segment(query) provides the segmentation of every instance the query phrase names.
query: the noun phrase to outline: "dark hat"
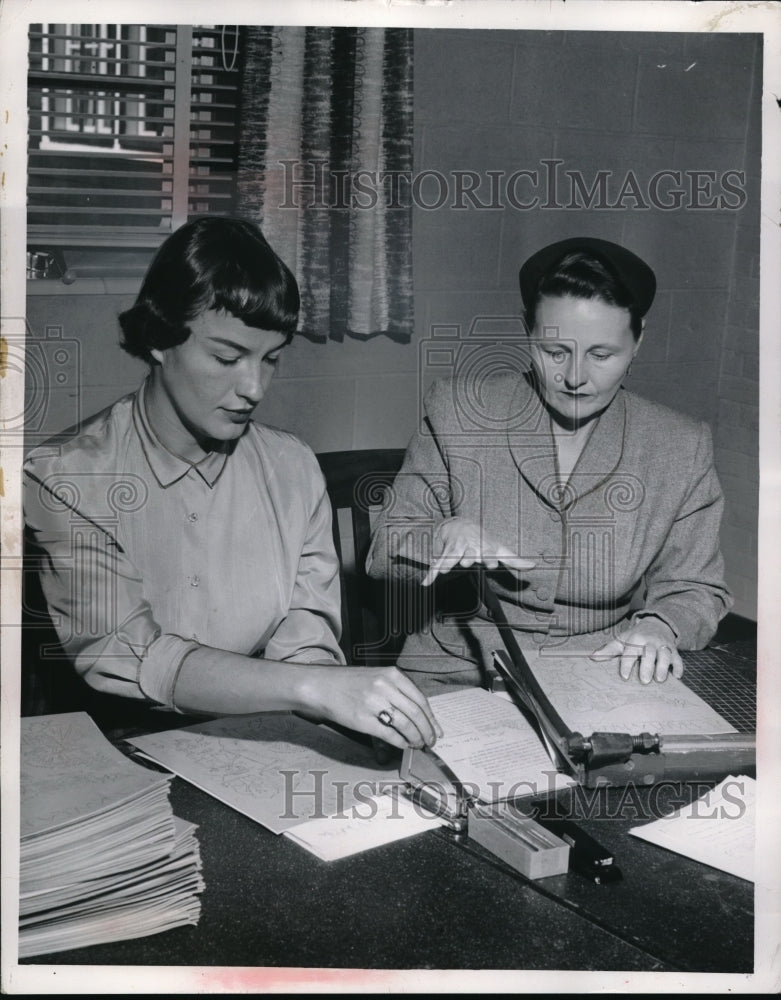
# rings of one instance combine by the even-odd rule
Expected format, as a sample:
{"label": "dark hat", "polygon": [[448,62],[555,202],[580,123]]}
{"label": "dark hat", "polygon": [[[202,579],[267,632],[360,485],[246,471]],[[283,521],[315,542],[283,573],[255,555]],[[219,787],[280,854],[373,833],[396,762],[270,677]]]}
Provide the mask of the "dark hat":
{"label": "dark hat", "polygon": [[653,301],[656,289],[656,280],[653,270],[635,254],[615,243],[592,237],[575,237],[551,244],[533,254],[522,266],[519,275],[521,295],[526,309],[531,308],[541,278],[567,254],[574,251],[586,252],[597,258],[611,270],[632,295],[641,315],[645,315]]}

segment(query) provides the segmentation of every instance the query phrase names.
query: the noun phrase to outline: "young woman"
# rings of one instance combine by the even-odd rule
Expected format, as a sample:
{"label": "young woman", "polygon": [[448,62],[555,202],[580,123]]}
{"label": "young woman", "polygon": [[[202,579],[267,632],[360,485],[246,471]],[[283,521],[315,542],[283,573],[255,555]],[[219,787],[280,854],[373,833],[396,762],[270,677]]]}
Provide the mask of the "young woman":
{"label": "young woman", "polygon": [[41,583],[62,644],[81,676],[94,688],[190,713],[229,714],[291,709],[380,737],[397,746],[432,744],[438,728],[425,698],[399,670],[346,667],[341,650],[338,564],[332,541],[331,511],[319,466],[310,449],[291,434],[255,423],[251,414],[269,386],[277,361],[296,328],[299,304],[296,280],[252,223],[224,218],[203,218],[186,225],[169,237],[154,257],[134,306],[120,316],[125,351],[148,362],[150,373],[140,389],[83,423],[74,436],[36,450],[25,466],[25,518],[34,542],[45,557]]}
{"label": "young woman", "polygon": [[415,577],[426,587],[436,583],[436,607],[428,626],[408,638],[398,664],[428,693],[461,684],[477,684],[500,640],[484,612],[476,606],[474,589],[449,571],[480,564],[488,571],[508,621],[538,645],[598,633],[592,656],[616,660],[622,677],[628,679],[635,665],[641,682],[683,673],[679,650],[703,647],[732,603],[724,582],[718,535],[723,502],[713,463],[709,426],[623,390],[622,382],[642,342],[643,318],[655,295],[656,280],[650,267],[622,246],[598,239],[574,238],[543,248],[525,263],[519,275],[529,337],[516,347],[517,364],[509,371],[507,344],[481,365],[470,354],[469,373],[435,383],[425,400],[425,424],[412,440],[368,557],[370,574]]}

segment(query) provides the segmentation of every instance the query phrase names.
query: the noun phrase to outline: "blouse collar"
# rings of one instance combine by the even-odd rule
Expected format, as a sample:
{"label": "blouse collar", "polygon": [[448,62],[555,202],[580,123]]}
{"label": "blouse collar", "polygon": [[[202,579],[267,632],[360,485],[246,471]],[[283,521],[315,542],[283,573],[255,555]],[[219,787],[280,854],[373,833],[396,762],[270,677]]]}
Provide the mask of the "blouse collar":
{"label": "blouse collar", "polygon": [[209,487],[213,488],[224,468],[231,450],[209,452],[197,462],[191,462],[171,451],[164,445],[156,433],[150,421],[146,405],[146,394],[148,379],[146,379],[135,396],[133,403],[133,415],[134,425],[147,461],[161,487],[167,488],[193,471],[198,474]]}

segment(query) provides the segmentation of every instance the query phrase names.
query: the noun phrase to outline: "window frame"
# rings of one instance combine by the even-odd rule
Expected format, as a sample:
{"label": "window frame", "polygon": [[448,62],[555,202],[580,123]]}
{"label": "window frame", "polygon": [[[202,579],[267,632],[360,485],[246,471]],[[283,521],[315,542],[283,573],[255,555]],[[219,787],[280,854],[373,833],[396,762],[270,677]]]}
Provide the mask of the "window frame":
{"label": "window frame", "polygon": [[[202,214],[230,214],[236,204],[236,168],[240,83],[237,60],[241,39],[239,26],[234,27],[235,50],[230,67],[225,60],[225,25],[149,25],[166,33],[145,52],[142,64],[125,55],[133,44],[146,44],[126,38],[127,29],[148,27],[143,25],[89,25],[85,32],[81,26],[49,23],[29,26],[30,61],[28,67],[28,105],[31,124],[39,122],[28,141],[28,252],[47,252],[56,259],[51,277],[60,277],[73,260],[89,272],[101,258],[114,260],[110,270],[120,274],[139,270],[133,259],[148,261],[151,252],[189,218]],[[152,151],[148,156],[159,164],[146,191],[138,192],[130,171],[103,196],[99,186],[80,185],[78,163],[86,164],[110,186],[114,170],[119,179],[123,164],[132,163],[135,171],[145,154],[131,145],[126,155],[121,148],[125,124],[133,118],[135,127],[137,111],[127,111],[139,102],[134,91],[96,87],[82,78],[74,98],[95,102],[97,123],[100,101],[117,104],[106,117],[114,129],[113,165],[110,160],[94,168],[102,153],[94,140],[83,143],[84,150],[69,150],[55,139],[54,154],[61,160],[58,176],[63,185],[56,193],[46,174],[45,158],[34,159],[42,146],[49,157],[55,112],[41,107],[49,73],[54,86],[67,93],[68,71],[51,72],[32,48],[33,38],[40,39],[41,47],[58,34],[69,40],[81,36],[98,47],[100,31],[116,28],[110,40],[111,56],[93,55],[92,78],[99,63],[101,78],[117,79],[125,89],[134,78],[130,72],[112,73],[102,67],[113,64],[125,71],[132,64],[173,70],[173,80],[151,81],[141,72],[144,93],[162,87],[161,117],[155,119],[160,133],[146,139]],[[122,189],[131,205],[133,197],[150,202],[146,223],[114,223],[123,216]],[[103,207],[93,210],[93,217],[103,222],[85,223],[91,195]],[[169,49],[169,56],[161,61],[149,61],[150,49]],[[223,158],[214,154],[228,144],[231,156]],[[223,44],[221,67],[217,65],[220,53],[220,36]],[[72,223],[62,219],[69,212],[75,217]],[[207,211],[194,210],[197,204],[208,205]],[[34,67],[34,56],[41,60],[41,66]],[[232,80],[230,87],[217,80]],[[165,158],[170,144],[170,164]],[[172,134],[167,136],[169,116]],[[88,54],[71,58],[90,59]]]}

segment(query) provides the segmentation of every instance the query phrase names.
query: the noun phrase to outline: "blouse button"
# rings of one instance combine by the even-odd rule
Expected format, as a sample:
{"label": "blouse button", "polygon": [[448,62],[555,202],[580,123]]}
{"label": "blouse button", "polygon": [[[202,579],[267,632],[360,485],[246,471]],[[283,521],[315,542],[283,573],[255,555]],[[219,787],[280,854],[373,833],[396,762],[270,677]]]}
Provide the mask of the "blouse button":
{"label": "blouse button", "polygon": [[188,520],[193,523],[197,521],[198,519],[198,514],[195,512],[191,512],[188,516]]}
{"label": "blouse button", "polygon": [[196,575],[191,578],[190,583],[191,587],[198,587],[200,582],[200,578]]}

